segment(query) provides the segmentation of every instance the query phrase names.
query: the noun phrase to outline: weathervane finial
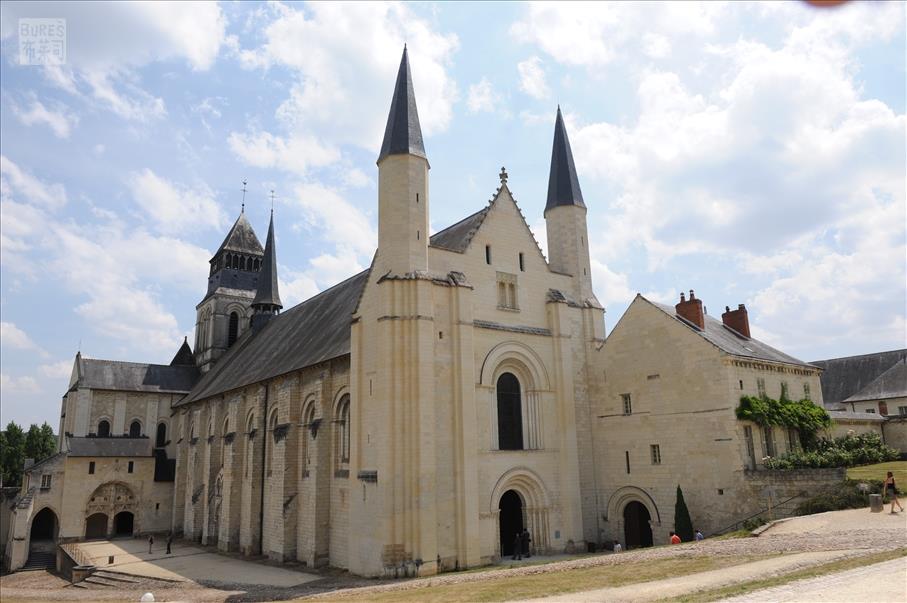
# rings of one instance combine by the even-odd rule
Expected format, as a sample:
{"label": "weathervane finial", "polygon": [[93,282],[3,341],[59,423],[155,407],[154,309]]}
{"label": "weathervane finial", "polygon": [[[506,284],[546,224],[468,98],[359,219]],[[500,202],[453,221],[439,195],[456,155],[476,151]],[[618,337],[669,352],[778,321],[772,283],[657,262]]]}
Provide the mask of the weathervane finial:
{"label": "weathervane finial", "polygon": [[272,189],[270,192],[271,207],[271,211],[273,214],[274,206],[274,202],[276,195],[274,190]]}
{"label": "weathervane finial", "polygon": [[508,175],[506,171],[505,167],[502,166],[501,171],[499,175],[502,185],[506,184],[508,179]]}
{"label": "weathervane finial", "polygon": [[243,183],[242,192],[242,204],[241,213],[244,213],[245,197],[247,190],[246,186],[247,184],[247,180],[243,178],[242,185]]}

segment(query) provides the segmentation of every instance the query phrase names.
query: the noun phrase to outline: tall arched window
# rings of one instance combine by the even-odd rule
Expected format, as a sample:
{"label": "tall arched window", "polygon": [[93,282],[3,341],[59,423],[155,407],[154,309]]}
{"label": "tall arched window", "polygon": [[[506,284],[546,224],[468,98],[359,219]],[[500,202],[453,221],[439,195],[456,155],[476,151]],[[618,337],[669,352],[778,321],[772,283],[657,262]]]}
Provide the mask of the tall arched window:
{"label": "tall arched window", "polygon": [[[221,446],[221,465],[225,467],[227,444],[226,439]],[[222,436],[226,436],[229,432],[229,416],[224,419],[223,425]]]}
{"label": "tall arched window", "polygon": [[255,428],[255,416],[253,412],[248,418],[246,430],[248,439],[247,444],[245,470],[245,477],[249,477],[254,459],[254,439],[253,435]]}
{"label": "tall arched window", "polygon": [[101,420],[98,425],[97,432],[97,437],[109,437],[110,433],[110,425],[109,421],[105,420]]}
{"label": "tall arched window", "polygon": [[237,312],[231,312],[229,319],[228,340],[228,347],[232,346],[235,342],[237,338],[238,332],[239,318]]}
{"label": "tall arched window", "polygon": [[504,373],[498,378],[497,385],[498,446],[500,450],[523,450],[523,441],[520,384],[516,377],[510,373]]}
{"label": "tall arched window", "polygon": [[141,424],[137,419],[130,424],[129,433],[129,437],[134,438],[140,437],[142,430]]}
{"label": "tall arched window", "polygon": [[338,405],[335,419],[336,427],[336,457],[341,464],[349,463],[350,454],[350,396],[345,394]]}
{"label": "tall arched window", "polygon": [[[275,445],[270,445],[268,448],[268,452],[266,462],[266,475],[270,476],[273,468],[273,462],[275,451]],[[277,425],[278,413],[276,408],[271,414],[268,424],[268,436],[272,438]]]}
{"label": "tall arched window", "polygon": [[162,422],[157,425],[155,447],[164,447],[166,444],[166,433],[167,427],[165,423]]}
{"label": "tall arched window", "polygon": [[306,408],[303,415],[303,427],[304,431],[302,436],[303,444],[302,448],[303,458],[303,469],[306,474],[311,463],[311,452],[315,448],[308,442],[312,439],[313,429],[313,425],[315,421],[315,404],[313,400]]}

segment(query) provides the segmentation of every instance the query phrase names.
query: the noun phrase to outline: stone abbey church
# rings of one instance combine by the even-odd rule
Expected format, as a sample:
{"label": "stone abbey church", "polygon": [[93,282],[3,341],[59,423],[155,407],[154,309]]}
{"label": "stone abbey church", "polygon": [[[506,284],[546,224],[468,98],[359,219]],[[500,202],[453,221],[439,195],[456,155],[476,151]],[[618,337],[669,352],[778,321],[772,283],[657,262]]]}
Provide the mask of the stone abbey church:
{"label": "stone abbey church", "polygon": [[424,147],[407,55],[404,49],[378,161],[379,245],[370,268],[285,311],[279,296],[273,214],[264,247],[242,213],[211,260],[207,290],[197,309],[194,349],[186,341],[169,366],[77,358],[60,416],[60,453],[30,468],[15,503],[5,553],[10,568],[20,567],[43,543],[167,531],[221,550],[342,568],[368,577],[403,571],[424,575],[481,565],[511,553],[515,533],[528,529],[536,552],[578,551],[618,540],[630,547],[662,542],[673,528],[676,487],[682,485],[694,524],[708,534],[761,508],[765,487],[758,470],[763,458],[798,446],[794,434],[737,421],[733,410],[742,394],[793,392],[821,403],[818,369],[751,338],[745,306],[711,318],[693,291],[670,307],[637,296],[606,340],[603,308],[593,293],[585,203],[560,109],[556,117],[545,212],[549,256],[546,260],[513,196],[504,171],[491,203],[442,231],[429,236],[429,161]]}

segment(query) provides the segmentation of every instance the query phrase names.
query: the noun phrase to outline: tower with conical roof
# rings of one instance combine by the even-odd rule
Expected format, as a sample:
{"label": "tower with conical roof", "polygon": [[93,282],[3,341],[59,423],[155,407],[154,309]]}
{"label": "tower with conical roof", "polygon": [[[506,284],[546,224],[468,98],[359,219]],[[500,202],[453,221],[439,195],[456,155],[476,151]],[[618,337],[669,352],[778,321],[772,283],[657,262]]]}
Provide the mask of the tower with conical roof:
{"label": "tower with conical roof", "polygon": [[549,257],[549,264],[553,270],[573,276],[575,285],[573,293],[581,304],[594,299],[591,281],[591,271],[586,218],[586,210],[562,113],[558,106],[554,132],[546,207],[544,213],[546,222]]}
{"label": "tower with conical roof", "polygon": [[264,256],[262,246],[243,210],[218,249],[211,259],[208,283],[206,295],[196,307],[197,313],[195,352],[196,365],[205,373],[213,364],[238,338],[249,327],[252,314],[251,305],[258,288]]}
{"label": "tower with conical roof", "polygon": [[405,46],[399,68],[383,141],[377,162],[379,174],[379,238],[376,265],[381,274],[403,275],[427,269],[429,226],[428,162],[424,148],[411,75],[407,50]]}
{"label": "tower with conical roof", "polygon": [[252,311],[252,328],[256,330],[265,325],[270,318],[278,314],[283,307],[279,296],[276,257],[276,250],[274,236],[274,218],[272,210],[258,282],[256,293],[251,305]]}

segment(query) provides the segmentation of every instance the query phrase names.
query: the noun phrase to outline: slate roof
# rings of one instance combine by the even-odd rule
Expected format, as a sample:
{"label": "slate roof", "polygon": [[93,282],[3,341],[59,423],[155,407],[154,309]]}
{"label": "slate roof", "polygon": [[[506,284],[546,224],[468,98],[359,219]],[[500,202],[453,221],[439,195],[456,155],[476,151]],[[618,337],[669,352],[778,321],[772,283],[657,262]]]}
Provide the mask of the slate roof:
{"label": "slate roof", "polygon": [[875,413],[842,411],[832,410],[828,410],[826,411],[833,420],[863,420],[871,422],[882,422],[886,421],[886,417],[880,415]]}
{"label": "slate roof", "polygon": [[824,401],[827,406],[839,403],[857,394],[869,385],[897,363],[907,358],[907,349],[896,350],[862,355],[814,361],[810,363],[825,370],[820,377]]}
{"label": "slate roof", "polygon": [[407,49],[404,47],[386,127],[384,138],[377,163],[389,155],[400,154],[409,154],[426,157],[411,76]]}
{"label": "slate roof", "polygon": [[585,206],[577,175],[573,157],[562,114],[559,106],[558,106],[552,151],[547,200],[545,212],[555,207],[573,205],[581,207]]}
{"label": "slate roof", "polygon": [[184,341],[180,348],[170,363],[170,366],[195,366],[195,362],[193,353],[188,343],[187,338],[184,337]]}
{"label": "slate roof", "polygon": [[72,436],[68,437],[69,445],[69,457],[152,457],[152,443],[150,438],[99,437],[77,437]]}
{"label": "slate roof", "polygon": [[677,316],[674,306],[652,302],[641,296],[640,297],[683,324],[726,353],[736,356],[774,362],[804,366],[810,368],[815,368],[807,363],[782,352],[756,339],[744,337],[735,331],[725,326],[723,322],[705,314],[705,330],[700,330],[687,321]]}
{"label": "slate roof", "polygon": [[490,209],[490,205],[454,224],[436,233],[430,237],[430,246],[444,249],[461,253],[465,252],[475,234],[481,226]]}
{"label": "slate roof", "polygon": [[143,392],[174,393],[188,393],[198,378],[199,374],[194,364],[190,366],[147,364],[83,358],[77,353],[78,378],[74,386],[108,390]]}
{"label": "slate roof", "polygon": [[283,307],[279,296],[277,270],[276,249],[274,237],[274,226],[273,211],[272,209],[264,255],[261,266],[259,283],[252,306],[260,305],[277,306],[279,309]]}
{"label": "slate roof", "polygon": [[206,398],[268,379],[350,353],[351,318],[370,273],[366,270],[274,317],[260,331],[248,330],[199,381],[189,394],[175,406]]}
{"label": "slate roof", "polygon": [[865,387],[855,394],[844,400],[845,403],[869,400],[880,400],[907,397],[907,360],[900,360]]}
{"label": "slate roof", "polygon": [[241,213],[227,235],[223,242],[214,255],[215,258],[223,251],[227,250],[260,255],[263,253],[263,248],[252,227],[245,216],[244,212]]}

